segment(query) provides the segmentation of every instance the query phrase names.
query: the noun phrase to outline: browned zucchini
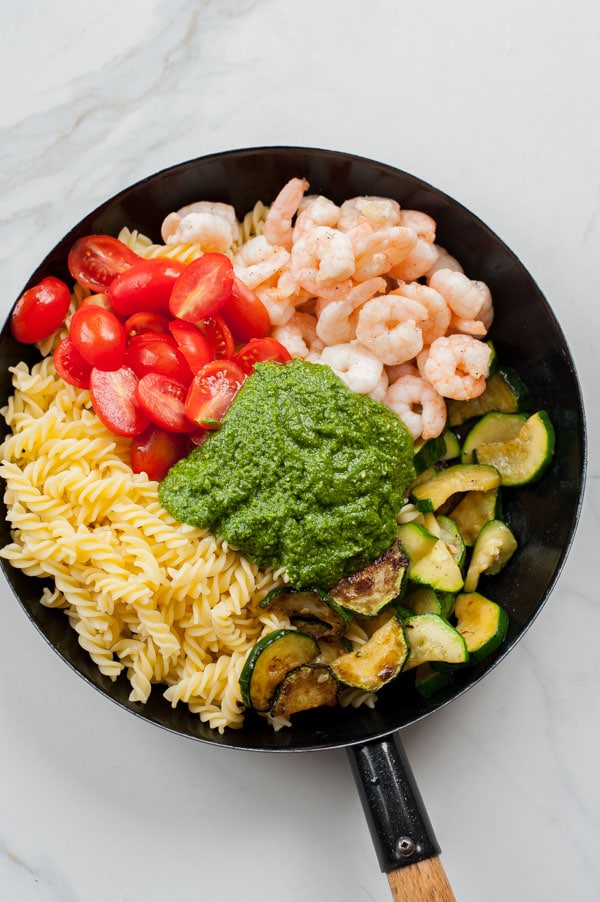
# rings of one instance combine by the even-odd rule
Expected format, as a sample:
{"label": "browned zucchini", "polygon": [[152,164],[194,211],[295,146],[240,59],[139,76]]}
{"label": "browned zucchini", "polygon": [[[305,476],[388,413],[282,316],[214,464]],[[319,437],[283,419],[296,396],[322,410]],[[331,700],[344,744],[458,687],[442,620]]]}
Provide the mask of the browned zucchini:
{"label": "browned zucchini", "polygon": [[270,709],[279,684],[290,671],[302,664],[312,662],[320,652],[315,638],[296,630],[276,630],[261,638],[249,653],[240,676],[240,687],[243,703],[257,711],[266,712]]}
{"label": "browned zucchini", "polygon": [[288,616],[291,622],[300,630],[319,639],[343,636],[351,622],[351,616],[335,601],[326,593],[319,589],[296,589],[286,586],[273,589],[261,603],[261,608],[268,608],[277,613],[282,613]]}
{"label": "browned zucchini", "polygon": [[272,716],[287,717],[298,712],[324,706],[334,706],[337,702],[339,684],[328,665],[317,663],[307,663],[300,666],[287,673],[282,682],[278,686],[270,712]]}
{"label": "browned zucchini", "polygon": [[396,617],[392,617],[375,631],[361,648],[346,654],[333,661],[330,666],[338,680],[345,685],[375,692],[399,674],[409,653],[409,649],[402,622]]}
{"label": "browned zucchini", "polygon": [[377,615],[383,608],[396,598],[401,595],[408,569],[409,561],[399,541],[395,540],[391,546],[373,562],[361,570],[342,580],[329,591],[329,595],[344,608],[352,613],[369,617]]}

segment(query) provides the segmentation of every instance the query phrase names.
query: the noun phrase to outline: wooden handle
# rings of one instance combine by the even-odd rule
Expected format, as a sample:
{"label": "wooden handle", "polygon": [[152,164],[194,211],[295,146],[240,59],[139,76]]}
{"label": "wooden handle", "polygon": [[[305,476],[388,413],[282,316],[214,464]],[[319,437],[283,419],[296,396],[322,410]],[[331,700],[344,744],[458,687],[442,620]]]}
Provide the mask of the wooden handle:
{"label": "wooden handle", "polygon": [[396,869],[387,873],[393,899],[397,902],[456,902],[456,899],[448,881],[439,857],[433,857],[413,864]]}

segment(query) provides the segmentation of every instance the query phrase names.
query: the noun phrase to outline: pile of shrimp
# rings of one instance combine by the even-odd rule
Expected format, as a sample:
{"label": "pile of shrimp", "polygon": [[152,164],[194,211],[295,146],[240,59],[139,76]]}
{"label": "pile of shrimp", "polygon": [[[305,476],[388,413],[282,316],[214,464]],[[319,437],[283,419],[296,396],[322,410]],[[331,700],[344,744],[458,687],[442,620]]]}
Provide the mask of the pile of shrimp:
{"label": "pile of shrimp", "polygon": [[[262,233],[248,238],[233,254],[235,275],[258,295],[269,313],[273,336],[295,357],[330,366],[352,390],[388,405],[407,426],[414,440],[434,438],[443,432],[446,422],[446,399],[471,399],[484,392],[492,352],[484,339],[493,321],[492,296],[486,283],[468,278],[459,262],[436,242],[436,221],[424,212],[402,208],[396,200],[375,196],[352,197],[339,206],[325,196],[307,194],[310,185],[304,178],[292,178],[281,190],[267,211]],[[204,250],[227,251],[235,237],[235,211],[227,204],[199,202],[167,216],[161,235],[167,244],[202,239]]]}

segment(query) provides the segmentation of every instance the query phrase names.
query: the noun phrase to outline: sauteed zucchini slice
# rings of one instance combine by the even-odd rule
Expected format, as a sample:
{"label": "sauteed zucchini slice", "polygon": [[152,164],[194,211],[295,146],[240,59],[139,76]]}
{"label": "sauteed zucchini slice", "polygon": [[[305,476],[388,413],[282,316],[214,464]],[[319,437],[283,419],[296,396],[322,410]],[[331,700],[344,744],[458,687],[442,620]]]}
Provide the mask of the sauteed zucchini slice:
{"label": "sauteed zucchini slice", "polygon": [[395,540],[390,547],[372,563],[356,573],[342,580],[328,592],[331,598],[349,612],[368,617],[375,616],[392,601],[402,594],[409,564],[408,559],[399,541]]}
{"label": "sauteed zucchini slice", "polygon": [[464,401],[454,400],[447,400],[447,406],[448,426],[453,427],[461,425],[472,418],[481,416],[492,411],[507,413],[515,413],[527,410],[529,406],[529,394],[525,385],[513,369],[508,367],[500,367],[487,378],[485,391],[479,397]]}
{"label": "sauteed zucchini slice", "polygon": [[455,610],[457,621],[457,630],[464,639],[471,659],[475,663],[481,661],[498,648],[504,639],[508,626],[508,615],[499,605],[477,592],[459,594],[456,599]]}
{"label": "sauteed zucchini slice", "polygon": [[411,496],[418,509],[424,512],[435,511],[454,494],[470,491],[488,491],[500,485],[500,475],[494,466],[479,464],[456,464],[438,472],[425,482],[413,486]]}
{"label": "sauteed zucchini slice", "polygon": [[414,458],[414,465],[418,475],[440,461],[452,460],[451,459],[460,457],[460,445],[456,436],[451,430],[447,429],[440,436],[424,441],[416,447]]}
{"label": "sauteed zucchini slice", "polygon": [[278,685],[289,672],[300,665],[311,662],[319,655],[319,647],[314,637],[296,630],[282,629],[271,632],[258,641],[249,654],[242,670],[239,680],[243,704],[260,712],[267,712],[271,707]]}
{"label": "sauteed zucchini slice", "polygon": [[490,442],[505,441],[515,438],[528,418],[525,413],[512,414],[496,412],[490,412],[482,417],[471,429],[464,440],[461,452],[461,463],[473,463],[475,459],[475,450],[483,443]]}
{"label": "sauteed zucchini slice", "polygon": [[495,519],[499,519],[501,515],[501,500],[499,487],[484,492],[476,491],[467,492],[450,513],[450,517],[457,527],[466,547],[473,546],[480,531],[486,522]]}
{"label": "sauteed zucchini slice", "polygon": [[440,596],[435,590],[430,587],[419,587],[407,593],[402,602],[404,607],[414,614],[434,613],[444,617],[444,612],[442,602]]}
{"label": "sauteed zucchini slice", "polygon": [[300,630],[319,639],[343,636],[351,622],[351,616],[325,592],[320,589],[296,589],[286,586],[273,589],[263,600],[260,604],[261,608],[268,608],[277,613],[282,613],[288,616],[291,622]]}
{"label": "sauteed zucchini slice", "polygon": [[403,667],[408,656],[409,649],[402,621],[395,616],[391,617],[373,633],[361,648],[348,653],[333,661],[330,665],[337,679],[345,685],[368,691],[375,692],[399,674]]}
{"label": "sauteed zucchini slice", "polygon": [[498,573],[505,565],[517,549],[517,540],[508,526],[502,520],[490,520],[482,528],[476,540],[465,579],[464,588],[466,592],[473,592],[477,588],[479,577],[483,574],[493,575]]}
{"label": "sauteed zucchini slice", "polygon": [[399,537],[409,557],[408,577],[414,583],[431,587],[442,592],[458,592],[463,586],[463,578],[460,568],[452,556],[444,541],[431,533],[424,527],[414,523],[408,523],[399,527]]}
{"label": "sauteed zucchini slice", "polygon": [[517,486],[534,482],[542,476],[550,463],[554,452],[555,438],[554,429],[546,411],[538,411],[526,420],[516,437],[504,442],[488,442],[480,444],[475,451],[477,461],[483,465],[492,465],[500,474],[503,486]]}
{"label": "sauteed zucchini slice", "polygon": [[323,706],[335,706],[338,697],[339,685],[329,666],[321,663],[307,663],[299,666],[288,672],[277,688],[270,712],[272,716],[283,717],[289,717],[295,713]]}
{"label": "sauteed zucchini slice", "polygon": [[452,664],[463,664],[469,662],[469,654],[464,637],[441,616],[429,613],[417,615],[406,619],[404,624],[410,650],[409,654],[403,669],[407,671],[427,662],[442,662]]}
{"label": "sauteed zucchini slice", "polygon": [[452,680],[452,674],[450,670],[437,670],[428,662],[424,662],[415,669],[415,687],[422,697],[427,698],[434,694],[446,685]]}

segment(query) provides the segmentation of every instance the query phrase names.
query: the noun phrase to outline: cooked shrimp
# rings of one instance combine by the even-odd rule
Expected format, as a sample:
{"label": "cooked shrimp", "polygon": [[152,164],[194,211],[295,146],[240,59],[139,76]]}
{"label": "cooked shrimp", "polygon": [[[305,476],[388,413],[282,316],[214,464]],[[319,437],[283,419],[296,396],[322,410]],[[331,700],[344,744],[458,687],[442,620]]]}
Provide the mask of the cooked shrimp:
{"label": "cooked shrimp", "polygon": [[431,268],[425,274],[428,283],[433,273],[440,269],[447,269],[459,272],[464,272],[463,268],[456,258],[451,255],[446,249],[438,245],[435,245],[437,252],[437,258]]}
{"label": "cooked shrimp", "polygon": [[391,384],[396,381],[402,376],[409,375],[419,375],[419,371],[415,363],[411,361],[408,361],[402,364],[389,366],[385,367],[388,376],[389,384]]}
{"label": "cooked shrimp", "polygon": [[434,264],[437,258],[437,246],[427,241],[423,238],[417,238],[416,242],[409,254],[389,271],[388,275],[394,278],[408,282],[417,280],[427,273]]}
{"label": "cooked shrimp", "polygon": [[376,231],[400,225],[400,205],[392,199],[375,196],[359,196],[345,201],[340,208],[338,227],[343,231],[349,231],[365,221]]}
{"label": "cooked shrimp", "polygon": [[291,254],[290,269],[293,276],[301,286],[314,295],[319,296],[323,290],[343,283],[353,275],[355,267],[354,254],[350,241],[344,233],[326,226],[319,226],[301,235],[293,244]]}
{"label": "cooked shrimp", "polygon": [[436,232],[436,221],[426,213],[416,210],[402,209],[400,216],[400,225],[413,229],[416,233],[418,237],[424,240],[428,243],[433,244],[435,240]]}
{"label": "cooked shrimp", "polygon": [[487,334],[493,322],[494,314],[491,292],[485,283],[481,282],[474,283],[479,286],[484,298],[482,306],[477,316],[477,319],[464,319],[452,314],[449,328],[452,331],[481,337]]}
{"label": "cooked shrimp", "polygon": [[267,214],[264,225],[264,235],[270,243],[290,250],[292,243],[292,221],[304,194],[309,187],[309,183],[305,179],[293,178],[284,185],[271,205]]}
{"label": "cooked shrimp", "polygon": [[487,299],[489,294],[489,289],[485,283],[471,280],[463,273],[446,269],[440,269],[433,273],[428,284],[443,296],[451,310],[457,316],[464,319],[479,319],[479,313]]}
{"label": "cooked shrimp", "polygon": [[375,353],[385,365],[394,365],[404,363],[417,355],[423,347],[422,331],[417,322],[426,318],[427,312],[424,306],[415,301],[388,294],[368,301],[359,311],[356,329],[357,340]]}
{"label": "cooked shrimp", "polygon": [[374,389],[368,393],[371,399],[384,403],[387,390],[389,386],[389,377],[384,367],[382,373],[378,382]]}
{"label": "cooked shrimp", "polygon": [[383,278],[374,278],[358,284],[343,298],[326,302],[317,302],[318,319],[316,328],[317,334],[326,345],[340,344],[352,341],[356,336],[356,312],[359,307],[378,293],[385,291],[386,283]]}
{"label": "cooked shrimp", "polygon": [[398,264],[410,254],[417,241],[416,233],[412,229],[396,226],[371,232],[367,234],[354,234],[352,244],[356,258],[354,277],[357,281],[363,281],[367,279],[382,275]]}
{"label": "cooked shrimp", "polygon": [[422,377],[432,384],[438,393],[444,397],[459,400],[467,400],[481,395],[485,389],[492,349],[485,343],[469,335],[453,334],[448,336],[438,338],[432,343],[427,352],[419,355],[418,364]]}
{"label": "cooked shrimp", "polygon": [[259,286],[256,290],[257,295],[267,310],[272,326],[282,326],[288,323],[296,311],[296,308],[292,298],[286,296],[279,291],[276,285],[270,285]]}
{"label": "cooked shrimp", "polygon": [[271,245],[263,234],[252,238],[243,245],[236,253],[233,258],[233,263],[236,276],[242,280],[247,286],[253,289],[270,279],[286,265],[290,257],[289,252],[284,248]]}
{"label": "cooked shrimp", "polygon": [[295,241],[303,234],[319,226],[324,226],[332,228],[337,226],[340,209],[332,200],[320,195],[313,195],[303,199],[300,205],[299,210],[293,230],[293,240]]}
{"label": "cooked shrimp", "polygon": [[446,406],[444,400],[429,382],[417,375],[404,375],[395,381],[387,390],[384,403],[394,410],[410,431],[414,441],[419,438],[428,439],[436,437],[442,433],[446,422]]}
{"label": "cooked shrimp", "polygon": [[357,342],[351,342],[325,347],[321,353],[319,362],[330,366],[351,390],[359,394],[368,394],[376,389],[383,373],[383,366],[381,360],[371,351]]}
{"label": "cooked shrimp", "polygon": [[408,282],[400,281],[397,288],[389,293],[417,301],[427,309],[427,318],[420,325],[422,332],[424,345],[429,345],[436,338],[445,335],[451,321],[451,312],[443,297],[435,289],[417,282]]}
{"label": "cooked shrimp", "polygon": [[320,352],[324,346],[322,341],[317,337],[316,327],[317,321],[315,316],[309,313],[295,312],[288,322],[274,329],[272,333],[274,338],[286,347],[292,357],[305,358],[313,351]]}
{"label": "cooked shrimp", "polygon": [[161,236],[166,245],[197,243],[206,251],[226,252],[238,237],[240,228],[234,208],[230,205],[216,202],[201,201],[184,206],[178,210],[167,215],[161,226]]}

